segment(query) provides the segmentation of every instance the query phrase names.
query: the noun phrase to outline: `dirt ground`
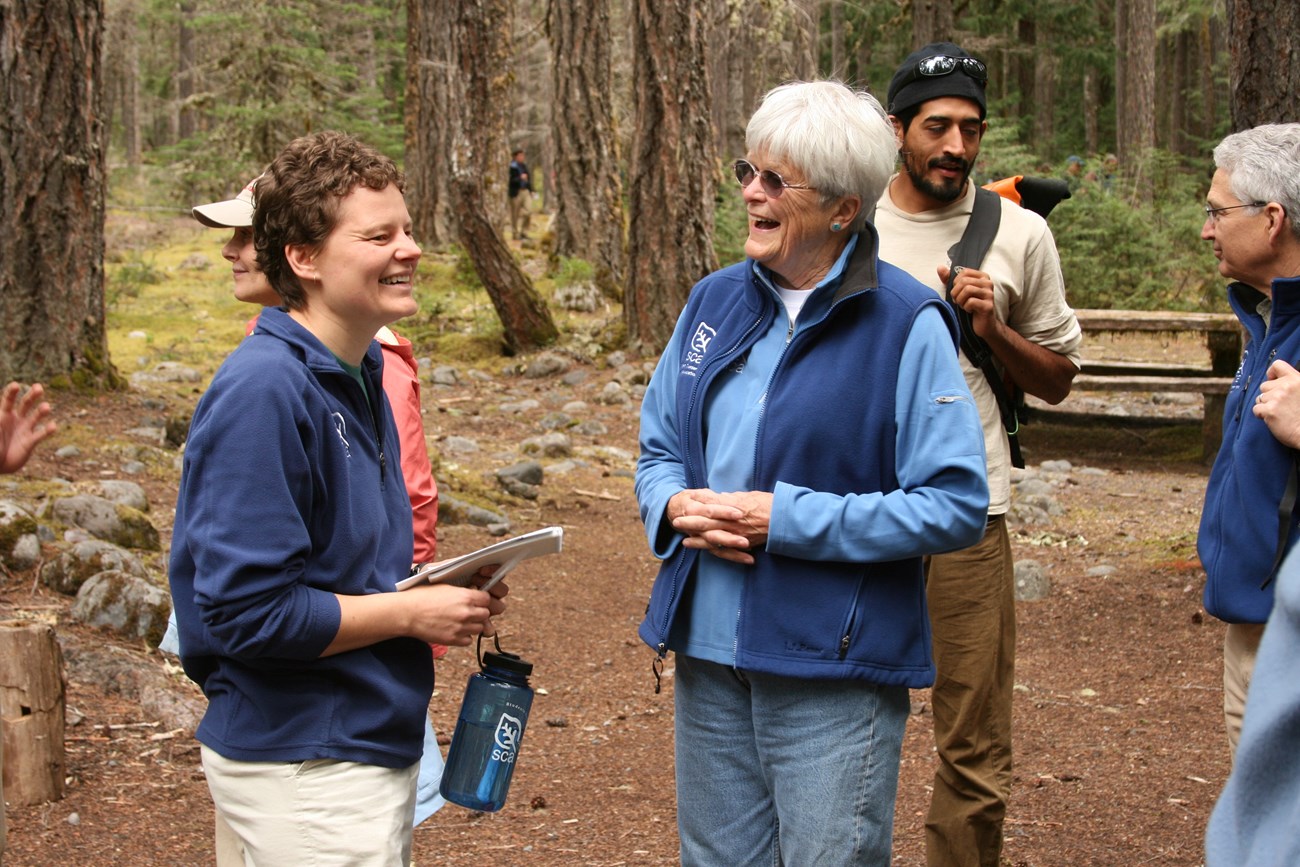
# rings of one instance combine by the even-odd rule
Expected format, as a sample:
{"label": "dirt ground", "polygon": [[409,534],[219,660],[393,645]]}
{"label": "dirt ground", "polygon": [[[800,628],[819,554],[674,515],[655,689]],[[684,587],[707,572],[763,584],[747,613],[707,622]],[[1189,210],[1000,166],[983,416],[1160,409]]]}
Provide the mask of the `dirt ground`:
{"label": "dirt ground", "polygon": [[[1038,421],[1024,433],[1028,462],[1066,458],[1074,467],[1058,497],[1065,513],[1048,524],[1015,528],[1015,555],[1042,562],[1053,584],[1048,599],[1020,604],[1015,710],[1016,767],[1003,864],[1017,867],[1148,865],[1199,865],[1205,823],[1229,768],[1220,710],[1220,625],[1199,606],[1203,577],[1193,548],[1206,471],[1198,460],[1174,459],[1199,442],[1199,423],[1156,428],[1113,419],[1088,428]],[[503,647],[533,661],[536,698],[507,806],[500,814],[478,814],[450,804],[414,832],[416,865],[662,865],[677,863],[673,784],[671,660],[662,694],[655,695],[651,653],[635,636],[654,571],[633,500],[630,464],[586,453],[587,467],[548,477],[540,499],[507,504],[516,533],[556,523],[566,528],[564,553],[525,564],[511,575],[510,609],[501,622]],[[183,865],[211,863],[211,804],[190,732],[175,732],[109,685],[72,680],[68,685],[67,792],[57,803],[9,808],[6,865]],[[575,441],[579,449],[602,444],[635,452],[636,415],[632,406],[604,407],[593,399],[612,373],[595,367],[578,386],[499,375],[492,381],[426,392],[426,422],[433,446],[452,433],[480,441],[477,454],[442,457],[443,470],[463,478],[513,463],[520,440],[537,434],[539,413],[581,398],[610,434]],[[933,767],[927,692],[917,691],[904,749],[897,807],[895,865],[923,864],[922,823]],[[52,620],[65,640],[111,646],[140,666],[168,667],[158,652],[81,627],[67,616],[71,601],[39,586],[31,572],[0,576],[0,617]],[[141,393],[88,400],[59,396],[57,411],[69,437],[113,449],[148,410]],[[114,474],[118,463],[83,445],[82,457],[61,459],[45,447],[18,482],[57,477],[83,482]],[[431,714],[440,733],[450,732],[474,655],[459,647],[440,663]],[[177,474],[167,460],[151,462],[145,478],[159,529],[168,537]],[[481,528],[447,525],[439,537],[444,557],[492,542]],[[196,393],[179,387],[158,396],[176,413],[195,401]],[[501,403],[532,397],[543,405],[538,413],[504,414]],[[1113,566],[1111,574],[1087,574],[1096,566]],[[177,691],[191,687],[173,671]]]}

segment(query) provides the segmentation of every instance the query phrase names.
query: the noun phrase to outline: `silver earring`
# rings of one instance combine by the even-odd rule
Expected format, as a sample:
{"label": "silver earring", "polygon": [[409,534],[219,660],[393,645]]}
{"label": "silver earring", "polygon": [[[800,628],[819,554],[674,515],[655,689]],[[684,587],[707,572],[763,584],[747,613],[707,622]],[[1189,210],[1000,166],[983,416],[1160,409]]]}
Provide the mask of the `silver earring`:
{"label": "silver earring", "polygon": [[833,223],[831,228],[833,232],[839,232],[843,226],[838,222]]}

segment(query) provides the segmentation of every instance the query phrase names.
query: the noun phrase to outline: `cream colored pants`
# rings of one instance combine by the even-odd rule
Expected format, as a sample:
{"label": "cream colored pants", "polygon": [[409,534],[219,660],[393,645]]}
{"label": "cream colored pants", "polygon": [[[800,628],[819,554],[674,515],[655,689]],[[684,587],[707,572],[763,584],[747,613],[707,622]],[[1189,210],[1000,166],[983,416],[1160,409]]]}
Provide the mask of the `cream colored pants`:
{"label": "cream colored pants", "polygon": [[372,865],[376,867],[405,867],[410,863],[412,830],[418,763],[399,770],[336,760],[316,760],[298,763],[236,761],[224,758],[204,745],[201,751],[202,763],[217,812],[216,847],[218,867],[278,867],[295,864],[332,865]]}

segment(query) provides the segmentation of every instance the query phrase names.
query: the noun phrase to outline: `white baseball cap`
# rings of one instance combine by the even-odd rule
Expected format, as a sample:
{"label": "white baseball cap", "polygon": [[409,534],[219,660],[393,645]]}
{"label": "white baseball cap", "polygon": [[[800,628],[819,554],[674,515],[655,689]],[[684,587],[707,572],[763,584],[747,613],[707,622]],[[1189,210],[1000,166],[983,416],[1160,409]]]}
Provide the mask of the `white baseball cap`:
{"label": "white baseball cap", "polygon": [[192,214],[196,220],[208,227],[219,228],[231,228],[248,227],[252,225],[255,203],[254,190],[260,175],[247,184],[234,199],[216,202],[192,207]]}

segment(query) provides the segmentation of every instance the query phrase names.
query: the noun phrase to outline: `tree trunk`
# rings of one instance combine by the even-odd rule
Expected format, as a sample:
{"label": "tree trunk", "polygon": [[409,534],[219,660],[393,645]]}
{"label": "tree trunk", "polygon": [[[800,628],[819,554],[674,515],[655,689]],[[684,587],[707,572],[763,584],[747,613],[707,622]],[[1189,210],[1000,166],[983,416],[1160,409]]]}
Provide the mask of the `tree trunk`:
{"label": "tree trunk", "polygon": [[831,77],[838,80],[848,80],[847,54],[845,44],[844,15],[843,0],[828,0],[830,20],[831,62]]}
{"label": "tree trunk", "polygon": [[1097,79],[1097,72],[1090,65],[1085,67],[1082,83],[1083,96],[1082,100],[1085,144],[1088,153],[1095,153],[1100,150],[1097,117],[1099,106]]}
{"label": "tree trunk", "polygon": [[1262,124],[1300,120],[1300,60],[1295,49],[1295,34],[1300,31],[1300,9],[1294,0],[1227,0],[1228,46],[1230,54],[1229,99],[1233,131],[1238,131]]}
{"label": "tree trunk", "polygon": [[1120,170],[1132,184],[1132,189],[1149,197],[1151,185],[1141,182],[1146,170],[1147,155],[1155,145],[1155,44],[1156,23],[1155,0],[1118,0],[1116,7],[1117,142]]}
{"label": "tree trunk", "polygon": [[553,230],[558,255],[585,259],[594,265],[597,285],[605,296],[622,298],[625,264],[624,219],[618,149],[611,90],[612,75],[610,49],[609,0],[551,0],[547,10],[547,28],[552,48],[552,83],[554,98],[550,117],[554,144],[554,189],[550,189],[549,203],[556,209]]}
{"label": "tree trunk", "polygon": [[407,177],[406,197],[417,239],[424,245],[436,248],[445,247],[455,236],[454,215],[451,210],[449,183],[451,172],[450,156],[453,147],[449,119],[458,108],[452,89],[454,81],[449,34],[453,21],[454,5],[440,0],[407,0],[407,59],[405,105],[405,170]]}
{"label": "tree trunk", "polygon": [[1033,148],[1038,154],[1051,152],[1055,131],[1054,123],[1055,115],[1053,109],[1055,102],[1058,62],[1057,53],[1044,47],[1052,45],[1052,32],[1046,22],[1038,27],[1031,62],[1034,70],[1033,91],[1034,106],[1042,107],[1032,114]]}
{"label": "tree trunk", "polygon": [[[507,221],[507,187],[510,152],[508,129],[513,81],[512,22],[513,0],[459,0],[456,24],[453,29],[454,59],[459,72],[460,87],[456,91],[461,95],[471,147],[469,157],[483,190],[483,208],[495,225],[504,226]],[[453,173],[459,177],[461,167],[456,166]]]}
{"label": "tree trunk", "polygon": [[25,806],[63,798],[65,765],[64,736],[65,710],[65,685],[61,653],[53,627],[22,621],[0,621],[0,722],[4,744],[3,788],[5,799],[16,806]]}
{"label": "tree trunk", "polygon": [[504,350],[511,355],[528,351],[553,343],[558,336],[558,331],[544,302],[536,292],[487,212],[483,202],[483,191],[479,180],[470,172],[462,172],[453,180],[452,189],[459,211],[459,235],[461,244],[471,257],[475,270],[487,291],[503,327]]}
{"label": "tree trunk", "polygon": [[630,238],[635,240],[630,249],[630,272],[624,308],[629,340],[634,349],[657,351],[665,345],[691,286],[717,267],[712,245],[717,167],[711,128],[704,29],[696,3],[691,0],[636,0],[633,25],[636,128],[630,169]]}
{"label": "tree trunk", "polygon": [[1017,126],[1021,143],[1032,145],[1033,124],[1039,105],[1036,101],[1036,59],[1038,39],[1036,21],[1028,18],[1020,18],[1017,23],[1017,48],[1014,56],[1017,73],[1016,79],[1019,93],[1019,100],[1017,112]]}
{"label": "tree trunk", "polygon": [[57,386],[111,387],[122,383],[108,359],[105,325],[103,260],[105,175],[102,76],[102,8],[97,0],[10,0],[0,7],[0,227],[0,380],[42,381]]}
{"label": "tree trunk", "polygon": [[[504,225],[505,179],[507,168],[504,123],[510,100],[504,89],[510,82],[509,0],[464,0],[455,6],[451,26],[443,35],[448,41],[446,72],[448,80],[446,114],[436,120],[447,130],[451,201],[457,211],[458,237],[494,305],[504,329],[504,349],[509,353],[527,351],[552,342],[559,334],[544,303],[518,265],[497,227]],[[484,153],[492,154],[492,171],[486,171]],[[500,215],[491,207],[499,199]]]}
{"label": "tree trunk", "polygon": [[197,126],[195,112],[190,103],[194,90],[195,47],[190,21],[194,14],[194,4],[188,0],[182,0],[178,6],[177,80],[177,97],[178,137],[182,140],[190,138],[195,134]]}
{"label": "tree trunk", "polygon": [[939,41],[950,41],[955,39],[953,10],[951,0],[912,0],[912,25],[913,29],[912,46],[914,50],[927,44]]}

